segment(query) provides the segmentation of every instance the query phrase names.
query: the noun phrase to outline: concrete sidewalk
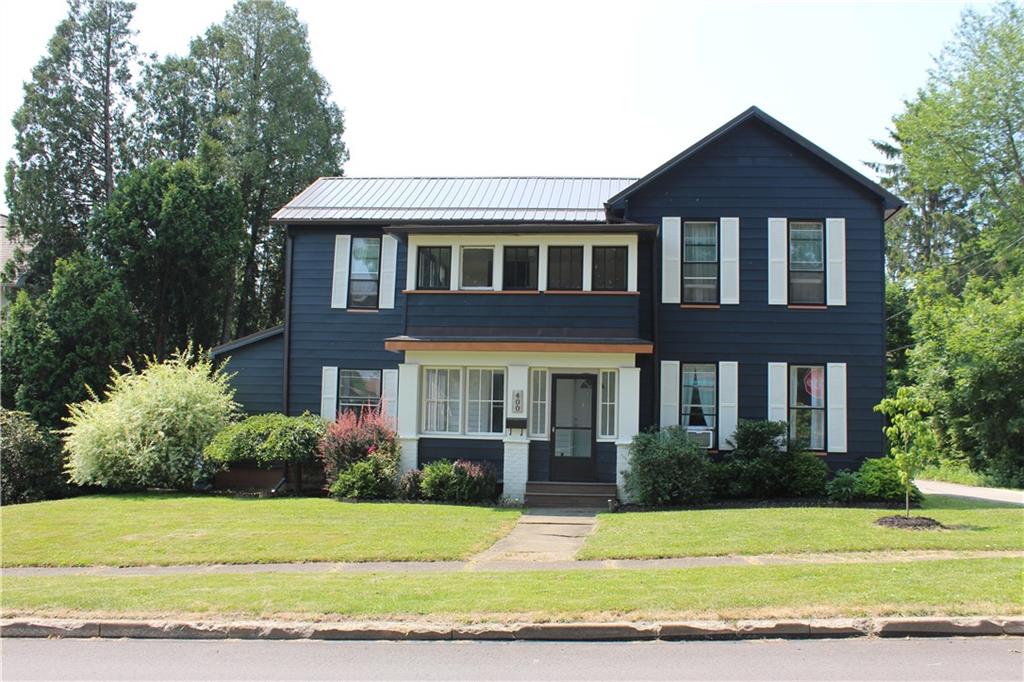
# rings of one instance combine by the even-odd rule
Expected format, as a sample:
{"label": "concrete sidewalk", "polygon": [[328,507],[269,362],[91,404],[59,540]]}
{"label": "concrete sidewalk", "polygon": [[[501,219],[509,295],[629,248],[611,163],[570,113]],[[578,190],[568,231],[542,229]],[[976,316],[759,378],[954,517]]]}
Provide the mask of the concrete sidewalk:
{"label": "concrete sidewalk", "polygon": [[916,480],[914,481],[923,494],[935,494],[986,500],[996,502],[1001,502],[1019,505],[1024,505],[1024,491],[1018,490],[972,486],[944,482],[925,480]]}

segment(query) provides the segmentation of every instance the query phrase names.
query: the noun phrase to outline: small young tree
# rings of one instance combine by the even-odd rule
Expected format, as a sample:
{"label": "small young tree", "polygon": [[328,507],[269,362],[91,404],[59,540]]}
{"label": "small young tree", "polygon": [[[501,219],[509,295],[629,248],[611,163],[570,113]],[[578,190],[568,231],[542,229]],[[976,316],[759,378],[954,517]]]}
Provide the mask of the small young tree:
{"label": "small young tree", "polygon": [[937,442],[928,417],[932,409],[931,403],[911,387],[903,387],[898,389],[896,396],[882,400],[874,409],[887,417],[888,424],[882,428],[890,444],[890,455],[896,463],[904,489],[906,516],[910,517],[910,501],[913,488],[913,478],[930,453],[935,450]]}

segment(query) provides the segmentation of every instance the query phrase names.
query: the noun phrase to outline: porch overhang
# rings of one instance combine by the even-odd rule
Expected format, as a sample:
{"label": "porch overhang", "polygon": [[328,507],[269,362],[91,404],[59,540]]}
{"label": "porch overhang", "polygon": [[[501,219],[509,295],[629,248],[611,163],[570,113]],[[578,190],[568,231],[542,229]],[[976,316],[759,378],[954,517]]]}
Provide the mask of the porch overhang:
{"label": "porch overhang", "polygon": [[652,341],[635,338],[582,339],[558,338],[505,338],[485,339],[479,338],[397,336],[385,339],[385,349],[389,351],[430,351],[505,352],[618,353],[652,354],[654,345]]}

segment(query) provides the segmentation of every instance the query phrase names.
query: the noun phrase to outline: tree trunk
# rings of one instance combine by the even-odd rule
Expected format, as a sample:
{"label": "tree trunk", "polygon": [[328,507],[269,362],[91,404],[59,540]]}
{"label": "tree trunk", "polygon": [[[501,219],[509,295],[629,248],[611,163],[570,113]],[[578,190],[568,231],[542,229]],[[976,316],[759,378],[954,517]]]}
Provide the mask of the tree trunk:
{"label": "tree trunk", "polygon": [[910,518],[910,487],[908,486],[905,491],[905,502],[906,518]]}

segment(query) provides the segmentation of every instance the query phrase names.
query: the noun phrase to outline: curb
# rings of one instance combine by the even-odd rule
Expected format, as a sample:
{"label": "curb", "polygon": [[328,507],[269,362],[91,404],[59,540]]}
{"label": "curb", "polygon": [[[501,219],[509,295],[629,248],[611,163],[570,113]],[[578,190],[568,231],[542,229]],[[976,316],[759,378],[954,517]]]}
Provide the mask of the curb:
{"label": "curb", "polygon": [[875,636],[882,637],[1024,636],[1024,617],[1004,617],[908,618],[708,621],[680,621],[657,623],[540,623],[463,625],[404,623],[345,623],[266,621],[77,620],[69,619],[0,619],[0,638],[121,638],[144,639],[349,640],[403,641],[407,640],[586,641],[749,639],[779,638],[798,639]]}

